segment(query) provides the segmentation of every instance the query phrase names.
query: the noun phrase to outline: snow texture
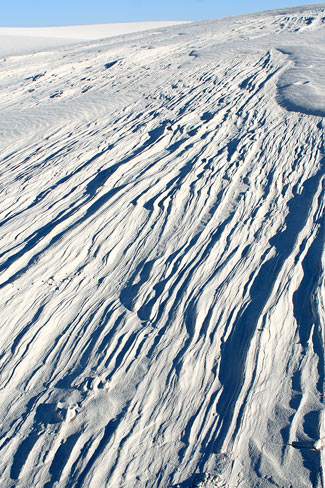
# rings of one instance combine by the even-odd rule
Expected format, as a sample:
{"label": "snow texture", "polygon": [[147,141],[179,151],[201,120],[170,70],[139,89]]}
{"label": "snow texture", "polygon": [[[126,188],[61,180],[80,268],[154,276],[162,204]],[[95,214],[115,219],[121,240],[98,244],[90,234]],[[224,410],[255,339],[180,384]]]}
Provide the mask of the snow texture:
{"label": "snow texture", "polygon": [[324,160],[324,51],[325,3],[316,5],[162,28],[20,55],[0,59],[0,141],[1,147],[0,202],[1,377],[0,382],[0,487],[89,488],[324,488]]}
{"label": "snow texture", "polygon": [[172,21],[158,21],[154,22],[145,22],[123,23],[101,24],[72,26],[50,27],[39,27],[35,28],[27,27],[23,28],[7,27],[0,27],[0,56],[16,55],[37,52],[78,43],[87,40],[103,39],[141,31],[162,28],[169,26],[182,24],[186,22]]}

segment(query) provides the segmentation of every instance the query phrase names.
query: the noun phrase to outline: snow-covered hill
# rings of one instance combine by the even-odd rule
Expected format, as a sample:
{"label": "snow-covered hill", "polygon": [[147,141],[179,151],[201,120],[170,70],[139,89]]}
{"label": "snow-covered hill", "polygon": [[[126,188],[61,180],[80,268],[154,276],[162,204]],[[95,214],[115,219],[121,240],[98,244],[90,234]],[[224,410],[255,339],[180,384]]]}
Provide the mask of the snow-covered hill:
{"label": "snow-covered hill", "polygon": [[168,27],[174,25],[184,24],[186,22],[168,21],[157,21],[153,22],[142,22],[120,23],[85,25],[50,27],[22,27],[0,27],[0,56],[9,56],[34,53],[59,47],[63,48],[72,44],[76,45],[86,40],[95,40],[108,38],[136,32]]}
{"label": "snow-covered hill", "polygon": [[201,486],[224,488],[319,488],[324,486],[324,164],[324,56],[325,3],[313,6],[176,26],[6,59],[0,61],[0,126],[1,166],[0,184],[1,400],[0,469],[1,487],[88,488],[185,488]]}

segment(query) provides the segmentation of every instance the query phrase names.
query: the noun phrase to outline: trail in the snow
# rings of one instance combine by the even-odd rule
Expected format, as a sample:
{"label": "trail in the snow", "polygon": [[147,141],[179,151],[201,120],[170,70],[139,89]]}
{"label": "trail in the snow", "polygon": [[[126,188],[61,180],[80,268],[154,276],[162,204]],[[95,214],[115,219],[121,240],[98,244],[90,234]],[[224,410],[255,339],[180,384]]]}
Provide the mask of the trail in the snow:
{"label": "trail in the snow", "polygon": [[[324,128],[323,67],[319,61],[324,45],[325,5],[321,5],[186,25],[44,53],[8,58],[0,63],[0,133],[2,149],[0,182],[1,400],[0,473],[3,487],[177,487],[324,487],[324,436]],[[309,70],[307,60],[311,51],[313,68]]]}

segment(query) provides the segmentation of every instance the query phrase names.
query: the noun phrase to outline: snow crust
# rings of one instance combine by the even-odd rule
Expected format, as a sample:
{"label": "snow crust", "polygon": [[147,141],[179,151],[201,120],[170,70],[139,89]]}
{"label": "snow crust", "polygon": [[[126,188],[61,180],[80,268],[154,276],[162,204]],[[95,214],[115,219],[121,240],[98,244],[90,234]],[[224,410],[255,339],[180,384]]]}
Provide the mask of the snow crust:
{"label": "snow crust", "polygon": [[0,228],[1,351],[0,356],[0,471],[1,487],[88,488],[217,488],[324,488],[324,338],[324,62],[325,3],[317,5],[162,28],[67,46],[21,55],[8,56],[0,61]]}

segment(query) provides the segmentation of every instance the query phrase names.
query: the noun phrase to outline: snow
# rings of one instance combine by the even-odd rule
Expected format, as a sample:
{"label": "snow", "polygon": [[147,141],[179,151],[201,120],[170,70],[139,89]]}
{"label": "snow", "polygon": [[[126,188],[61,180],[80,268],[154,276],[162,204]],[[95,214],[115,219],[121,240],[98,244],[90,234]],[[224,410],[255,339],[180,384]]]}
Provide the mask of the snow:
{"label": "snow", "polygon": [[0,143],[1,147],[0,200],[1,377],[0,382],[0,478],[2,487],[123,488],[234,488],[322,488],[324,484],[324,173],[324,53],[325,3],[297,8],[172,26],[108,38],[92,39],[93,27],[85,27],[79,43],[79,29],[48,31],[48,42],[65,34],[63,45],[47,45],[42,36],[30,51],[7,53],[0,63]]}
{"label": "snow", "polygon": [[318,450],[323,449],[324,445],[324,439],[320,439],[316,441],[314,445],[314,449]]}
{"label": "snow", "polygon": [[79,43],[86,40],[95,40],[124,35],[131,33],[161,28],[186,23],[177,21],[157,21],[153,22],[114,23],[102,24],[53,27],[0,27],[0,56],[18,55],[61,47]]}

